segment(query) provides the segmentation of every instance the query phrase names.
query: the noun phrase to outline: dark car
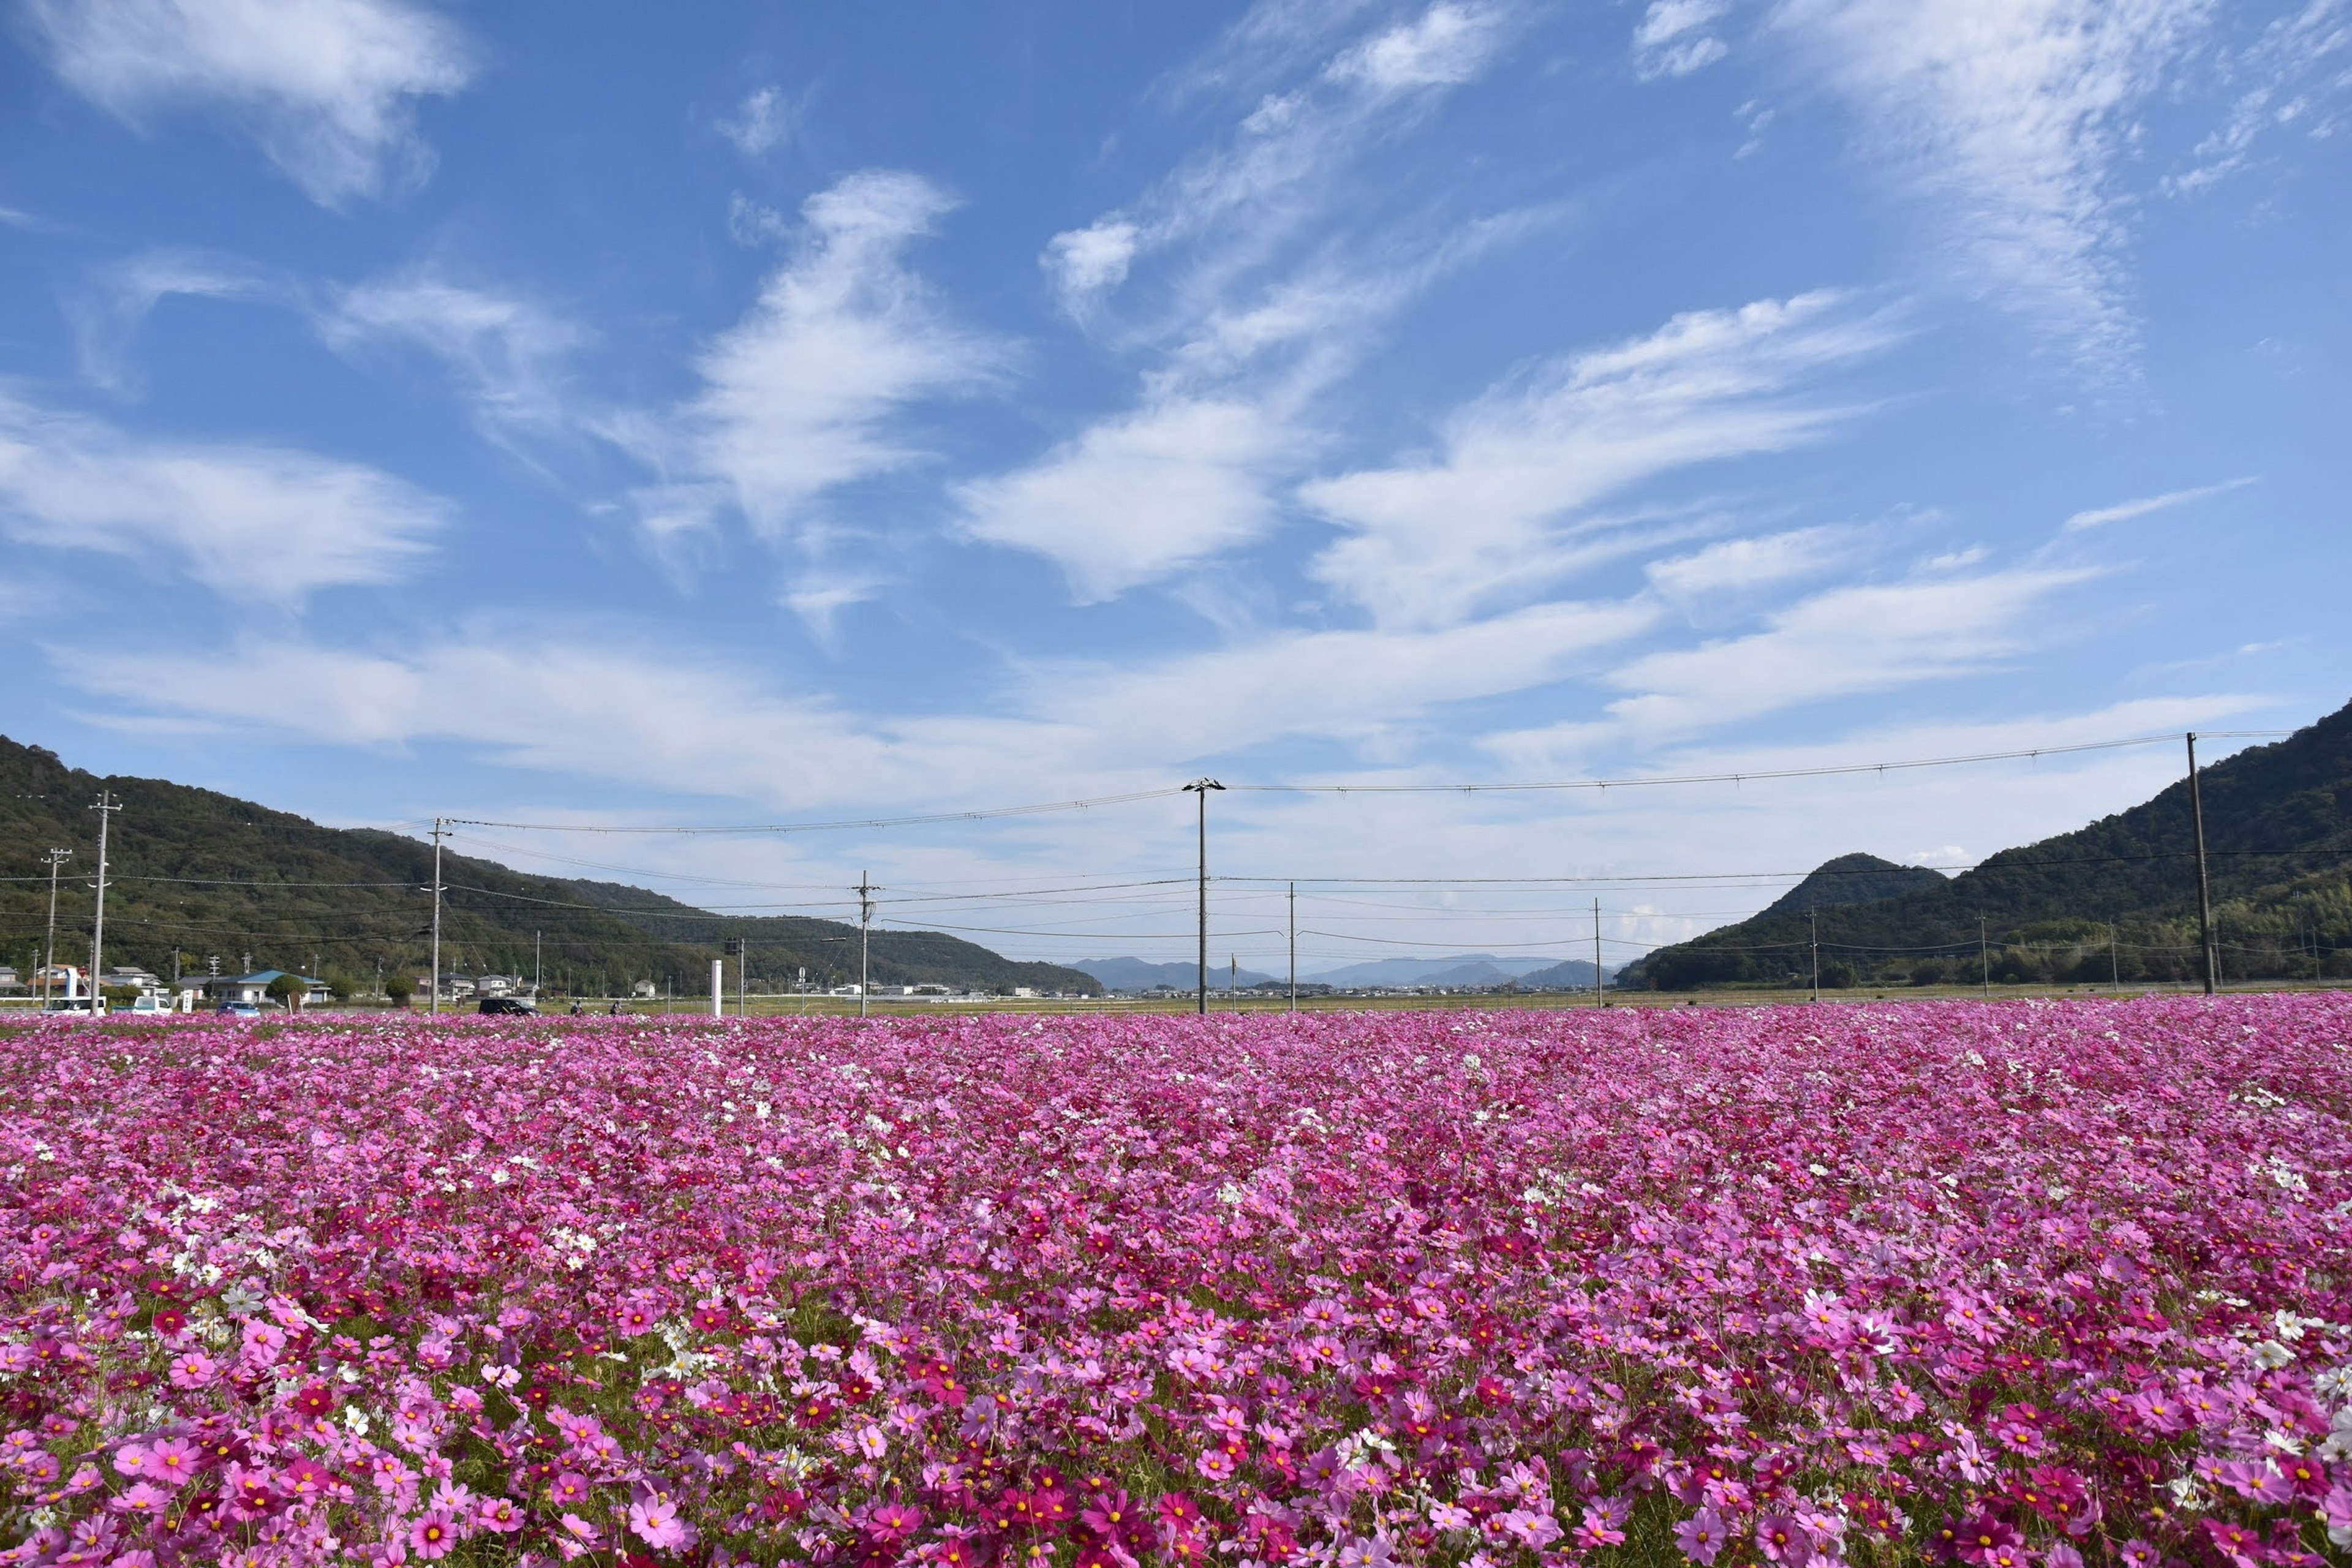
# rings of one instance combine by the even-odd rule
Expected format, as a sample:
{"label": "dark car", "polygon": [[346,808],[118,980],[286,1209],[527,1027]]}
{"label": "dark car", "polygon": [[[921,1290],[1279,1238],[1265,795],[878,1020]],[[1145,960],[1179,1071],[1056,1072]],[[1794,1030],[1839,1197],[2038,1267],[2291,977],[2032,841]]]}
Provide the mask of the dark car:
{"label": "dark car", "polygon": [[535,1002],[520,998],[506,996],[493,996],[481,999],[478,1005],[478,1013],[481,1015],[535,1016],[539,1013]]}

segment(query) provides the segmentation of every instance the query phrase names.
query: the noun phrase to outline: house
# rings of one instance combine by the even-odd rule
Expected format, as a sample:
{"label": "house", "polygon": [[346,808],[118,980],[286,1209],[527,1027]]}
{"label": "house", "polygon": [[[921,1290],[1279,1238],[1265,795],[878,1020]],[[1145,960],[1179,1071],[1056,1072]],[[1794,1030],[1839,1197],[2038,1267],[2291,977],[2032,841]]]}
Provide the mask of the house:
{"label": "house", "polygon": [[[268,993],[271,984],[287,972],[271,969],[235,977],[205,977],[201,982],[202,988],[215,1000],[221,1002],[237,1002],[267,1005],[275,1002]],[[312,977],[294,975],[303,984],[302,1005],[310,1005],[325,1002],[331,995],[325,982]]]}
{"label": "house", "polygon": [[163,995],[168,990],[163,982],[154,973],[132,966],[118,966],[108,971],[100,977],[103,989],[131,989],[143,995]]}
{"label": "house", "polygon": [[479,997],[508,996],[527,989],[520,976],[493,973],[485,973],[477,977],[473,984],[474,994]]}
{"label": "house", "polygon": [[26,988],[15,967],[11,965],[0,965],[0,991],[18,991]]}
{"label": "house", "polygon": [[632,984],[630,989],[632,996],[640,999],[649,999],[657,995],[657,988],[652,980],[639,980]]}
{"label": "house", "polygon": [[87,994],[87,974],[81,968],[68,964],[51,964],[36,971],[32,983],[34,986],[43,988],[52,996],[69,999],[78,998]]}

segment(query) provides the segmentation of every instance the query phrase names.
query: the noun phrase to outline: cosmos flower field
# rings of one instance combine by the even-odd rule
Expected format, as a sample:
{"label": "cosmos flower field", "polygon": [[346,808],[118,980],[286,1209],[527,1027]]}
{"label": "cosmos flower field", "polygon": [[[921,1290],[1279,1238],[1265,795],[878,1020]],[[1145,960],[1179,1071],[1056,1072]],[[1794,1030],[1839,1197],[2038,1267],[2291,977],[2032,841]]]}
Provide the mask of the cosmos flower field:
{"label": "cosmos flower field", "polygon": [[774,1563],[1028,1568],[1641,1564],[2318,1565],[2352,1543],[2352,1002],[2334,997],[1674,1011],[914,1021],[424,1020],[31,1024],[0,1039],[0,1564]]}

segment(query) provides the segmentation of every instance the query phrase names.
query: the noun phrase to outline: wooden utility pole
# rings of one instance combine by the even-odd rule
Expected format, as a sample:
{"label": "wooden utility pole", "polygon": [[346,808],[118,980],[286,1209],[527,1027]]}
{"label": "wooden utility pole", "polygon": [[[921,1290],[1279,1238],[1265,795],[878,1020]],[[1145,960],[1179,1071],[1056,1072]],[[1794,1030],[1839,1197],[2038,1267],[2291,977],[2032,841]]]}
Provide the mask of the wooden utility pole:
{"label": "wooden utility pole", "polygon": [[2201,790],[2195,750],[2195,732],[2186,734],[2200,926],[2200,947],[2203,958],[2204,994],[2210,995],[2216,993],[2219,975],[2219,954],[2213,931],[2205,836],[2201,807]]}
{"label": "wooden utility pole", "polygon": [[1607,1005],[1605,973],[1601,964],[1601,901],[1596,898],[1593,903],[1594,961],[1597,1005],[1605,1008]]}
{"label": "wooden utility pole", "polygon": [[1818,929],[1818,909],[1808,910],[1811,923],[1811,1002],[1817,1005],[1819,1000],[1820,978]]}
{"label": "wooden utility pole", "polygon": [[1198,799],[1198,904],[1197,1009],[1199,1016],[1205,1017],[1208,1012],[1207,949],[1208,920],[1207,878],[1205,858],[1205,805],[1207,792],[1223,790],[1226,787],[1213,778],[1202,777],[1182,786],[1183,792],[1195,793]]}

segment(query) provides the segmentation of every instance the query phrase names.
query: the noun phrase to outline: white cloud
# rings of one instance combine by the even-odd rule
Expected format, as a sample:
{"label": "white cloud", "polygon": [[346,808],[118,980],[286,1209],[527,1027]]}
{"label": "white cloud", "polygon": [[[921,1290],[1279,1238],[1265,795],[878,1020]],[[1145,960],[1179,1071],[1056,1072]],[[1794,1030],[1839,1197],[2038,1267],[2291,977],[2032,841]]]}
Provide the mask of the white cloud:
{"label": "white cloud", "polygon": [[169,249],[143,253],[96,269],[89,289],[71,300],[79,364],[86,380],[121,393],[136,390],[128,350],[155,306],[172,297],[250,301],[285,308],[299,314],[325,345],[349,357],[383,343],[403,343],[426,351],[451,372],[486,436],[509,447],[518,435],[548,436],[591,421],[572,407],[563,361],[587,340],[585,332],[545,307],[522,297],[456,282],[426,267],[345,287],[308,287],[230,257]]}
{"label": "white cloud", "polygon": [[2133,142],[2136,112],[2163,84],[2169,69],[2214,14],[2212,0],[1784,0],[1778,18],[1811,48],[1827,80],[1851,100],[1865,121],[1867,141],[1935,209],[1965,285],[2062,336],[2081,365],[2097,374],[2124,374],[2137,344],[2120,250],[2126,235],[2115,175]]}
{"label": "white cloud", "polygon": [[170,556],[195,581],[231,599],[292,607],[322,587],[396,582],[416,568],[449,513],[446,504],[375,468],[272,447],[140,441],[95,420],[42,410],[0,394],[0,529],[27,546],[98,552],[143,561]]}
{"label": "white cloud", "polygon": [[[58,661],[77,684],[136,710],[276,729],[333,744],[373,746],[454,739],[513,765],[788,807],[1034,798],[1040,776],[1076,795],[1110,793],[1176,775],[1196,759],[1293,734],[1360,741],[1412,721],[1434,707],[1559,679],[1652,622],[1656,611],[1643,605],[1554,605],[1471,626],[1400,636],[1359,631],[1289,632],[1135,667],[1060,662],[1016,671],[990,712],[930,717],[851,711],[822,697],[785,698],[737,660],[657,648],[623,629],[528,635],[509,627],[455,637],[395,653],[333,649],[300,640],[255,640],[215,656],[76,650]],[[497,704],[447,700],[449,692],[498,692]],[[286,700],[257,710],[247,693],[279,692]]]}
{"label": "white cloud", "polygon": [[2193,193],[2249,167],[2256,146],[2265,134],[2297,132],[2312,140],[2325,140],[2344,128],[2347,101],[2352,100],[2352,0],[2310,0],[2301,8],[2273,19],[2252,45],[2221,61],[2229,78],[2253,82],[2241,92],[2227,121],[2195,148],[2193,166],[2165,183],[2173,191]]}
{"label": "white cloud", "polygon": [[1885,584],[1849,585],[1825,591],[1769,616],[1767,629],[1748,636],[1644,656],[1609,675],[1610,683],[1634,694],[1609,705],[1613,720],[1639,735],[1664,736],[1706,729],[1832,697],[1877,691],[1979,671],[2033,645],[2025,636],[2027,616],[2056,592],[2094,575],[2084,570],[2019,569],[1965,577],[1940,576]]}
{"label": "white cloud", "polygon": [[971,389],[991,378],[1004,359],[1003,347],[946,321],[902,255],[954,205],[940,188],[910,174],[870,171],[849,176],[803,204],[805,228],[795,253],[767,281],[745,319],[710,342],[697,362],[704,390],[656,435],[672,479],[716,479],[759,532],[772,539],[811,537],[814,503],[828,489],[919,462],[924,454],[892,428],[893,418],[913,402]]}
{"label": "white cloud", "polygon": [[1528,593],[1557,574],[1580,511],[1636,483],[1675,469],[1733,457],[1787,449],[1825,437],[1853,413],[1804,394],[1823,374],[1853,363],[1893,342],[1896,331],[1885,315],[1857,315],[1840,295],[1823,293],[1677,317],[1654,334],[1547,365],[1457,411],[1445,424],[1441,456],[1413,466],[1339,475],[1301,487],[1302,500],[1349,531],[1318,560],[1315,574],[1391,625],[1444,624],[1471,615],[1503,593]]}
{"label": "white cloud", "polygon": [[1384,95],[1422,88],[1460,86],[1481,74],[1499,42],[1503,17],[1498,7],[1442,0],[1417,18],[1385,30],[1340,56],[1328,70],[1334,81],[1360,83]]}
{"label": "white cloud", "polygon": [[574,423],[562,362],[586,340],[580,329],[530,300],[454,283],[429,271],[415,271],[341,289],[329,308],[314,312],[313,323],[328,345],[350,353],[373,342],[405,342],[428,352],[451,370],[486,432],[501,442],[519,433],[551,435]]}
{"label": "white cloud", "polygon": [[2183,489],[2074,513],[2066,520],[2063,531],[2074,532],[2126,521],[2244,488],[2257,481],[2251,478],[2243,478],[2213,485]]}
{"label": "white cloud", "polygon": [[[1083,317],[1122,283],[1142,258],[1184,243],[1205,242],[1175,292],[1192,304],[1213,296],[1239,272],[1259,263],[1338,195],[1338,178],[1384,129],[1408,120],[1441,94],[1474,80],[1500,57],[1513,15],[1504,5],[1438,0],[1416,17],[1379,30],[1329,57],[1313,78],[1265,96],[1225,142],[1189,157],[1129,208],[1055,237],[1040,259],[1066,308]],[[1320,38],[1331,16],[1319,15],[1316,29],[1269,46],[1286,73],[1297,70],[1302,37]]]}
{"label": "white cloud", "polygon": [[1633,46],[1639,72],[1643,78],[1688,75],[1728,55],[1728,46],[1705,30],[1729,11],[1728,0],[1652,0],[1633,35]]}
{"label": "white cloud", "polygon": [[58,73],[84,97],[134,123],[154,110],[187,105],[221,109],[243,124],[272,159],[316,201],[332,206],[424,174],[431,158],[412,127],[415,100],[456,93],[472,76],[471,50],[457,26],[429,10],[397,0],[28,0],[27,17]]}
{"label": "white cloud", "polygon": [[1139,229],[1132,222],[1108,217],[1088,227],[1057,234],[1049,243],[1042,261],[1057,293],[1066,301],[1080,303],[1118,287],[1125,279],[1138,247]]}
{"label": "white cloud", "polygon": [[1044,554],[1063,567],[1079,601],[1097,602],[1262,533],[1273,519],[1268,478],[1288,453],[1292,438],[1264,409],[1240,401],[1176,401],[1096,425],[1027,468],[957,487],[968,534],[982,541]]}
{"label": "white cloud", "polygon": [[778,87],[772,85],[761,87],[745,97],[732,120],[719,121],[717,128],[747,158],[761,157],[795,136],[806,110],[805,100],[790,98]]}
{"label": "white cloud", "polygon": [[163,249],[142,253],[97,268],[89,289],[69,298],[67,310],[74,329],[79,369],[89,383],[121,393],[135,390],[136,379],[128,362],[131,344],[157,304],[170,296],[296,303],[297,294],[289,284],[236,258],[188,249]]}
{"label": "white cloud", "polygon": [[1685,599],[1748,591],[1818,574],[1843,561],[1852,549],[1853,534],[1848,529],[1812,527],[1766,536],[1725,541],[1693,553],[1653,562],[1644,570],[1653,586],[1672,598]]}
{"label": "white cloud", "polygon": [[1633,637],[1655,622],[1654,605],[1629,603],[1551,603],[1464,626],[1421,631],[1338,630],[1283,632],[1139,668],[1043,670],[1033,679],[1030,704],[1040,710],[1087,712],[1124,755],[1210,755],[1281,737],[1311,736],[1362,741],[1442,705],[1526,689],[1570,677],[1594,652]]}

